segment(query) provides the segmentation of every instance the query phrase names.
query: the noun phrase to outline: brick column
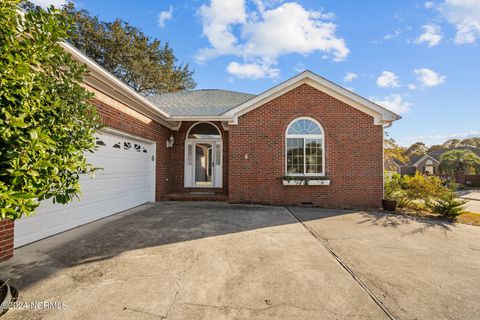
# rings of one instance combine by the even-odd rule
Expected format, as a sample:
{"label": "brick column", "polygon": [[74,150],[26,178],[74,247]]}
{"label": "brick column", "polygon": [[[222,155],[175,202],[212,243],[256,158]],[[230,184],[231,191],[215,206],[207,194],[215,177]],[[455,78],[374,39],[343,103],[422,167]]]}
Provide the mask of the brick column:
{"label": "brick column", "polygon": [[11,220],[1,220],[0,223],[0,262],[8,260],[13,257],[14,234],[14,222]]}

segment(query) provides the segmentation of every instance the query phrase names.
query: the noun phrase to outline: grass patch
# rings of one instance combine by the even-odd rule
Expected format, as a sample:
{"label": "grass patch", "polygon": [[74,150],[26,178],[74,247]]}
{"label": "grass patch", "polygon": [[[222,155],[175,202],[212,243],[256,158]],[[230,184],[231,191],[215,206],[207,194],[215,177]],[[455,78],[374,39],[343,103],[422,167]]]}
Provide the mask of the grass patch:
{"label": "grass patch", "polygon": [[457,217],[457,222],[458,222],[471,225],[480,226],[480,214],[466,211],[468,212],[466,212]]}
{"label": "grass patch", "polygon": [[419,211],[415,211],[410,209],[402,208],[398,208],[396,213],[409,216],[416,217],[435,219],[446,220],[446,221],[459,223],[477,226],[480,226],[480,214],[467,211],[457,217],[455,221],[447,219],[441,215],[424,210]]}

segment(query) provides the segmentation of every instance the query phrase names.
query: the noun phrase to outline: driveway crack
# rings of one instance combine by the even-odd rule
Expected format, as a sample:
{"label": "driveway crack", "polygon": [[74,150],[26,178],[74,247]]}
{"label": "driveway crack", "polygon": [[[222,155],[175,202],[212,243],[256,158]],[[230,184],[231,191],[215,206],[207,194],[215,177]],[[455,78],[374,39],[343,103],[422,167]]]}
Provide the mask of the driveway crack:
{"label": "driveway crack", "polygon": [[355,281],[370,297],[379,308],[392,320],[397,320],[396,316],[386,307],[383,303],[358,276],[328,245],[327,242],[322,239],[302,220],[288,207],[285,207],[296,220],[306,229],[308,233],[324,247],[327,251],[352,277]]}

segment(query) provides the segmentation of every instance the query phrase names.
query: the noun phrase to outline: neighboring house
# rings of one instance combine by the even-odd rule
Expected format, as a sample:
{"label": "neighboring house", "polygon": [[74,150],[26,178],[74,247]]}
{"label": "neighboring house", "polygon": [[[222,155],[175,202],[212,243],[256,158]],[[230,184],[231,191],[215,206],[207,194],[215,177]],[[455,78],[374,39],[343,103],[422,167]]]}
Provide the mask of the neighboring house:
{"label": "neighboring house", "polygon": [[384,170],[388,172],[397,173],[401,173],[401,168],[405,166],[406,164],[401,161],[397,159],[391,158],[385,158],[384,163]]}
{"label": "neighboring house", "polygon": [[[439,169],[438,169],[440,161],[439,160],[440,156],[439,155],[438,159],[429,154],[426,154],[422,156],[415,156],[411,157],[409,164],[410,167],[414,167],[416,171],[424,174],[433,175],[439,175]],[[407,168],[404,169],[405,174],[408,174],[412,172],[405,172],[409,169]]]}
{"label": "neighboring house", "polygon": [[[82,200],[65,205],[55,205],[48,201],[41,204],[36,215],[12,223],[5,220],[0,236],[4,239],[0,248],[0,259],[11,256],[13,244],[18,247],[106,216],[149,202],[192,196],[207,199],[218,197],[233,203],[255,203],[279,205],[297,205],[306,203],[324,207],[350,208],[357,207],[380,208],[383,195],[383,145],[384,127],[399,119],[398,115],[309,71],[304,72],[258,95],[254,95],[221,90],[200,90],[161,95],[147,98],[137,93],[70,45],[64,44],[64,48],[77,60],[87,65],[90,71],[84,85],[95,94],[92,102],[96,105],[106,127],[97,137],[98,150],[87,157],[95,166],[103,168],[94,178],[82,177]],[[283,185],[282,176],[320,178],[308,185]]]}
{"label": "neighboring house", "polygon": [[392,160],[388,159],[385,160],[385,170],[389,171],[393,171],[402,174],[413,175],[417,172],[424,174],[435,175],[439,176],[441,174],[439,170],[439,166],[441,159],[442,155],[447,152],[453,150],[469,150],[476,154],[480,156],[480,148],[464,147],[455,147],[457,148],[441,149],[428,153],[421,155],[411,156],[409,162],[405,164],[395,159]]}

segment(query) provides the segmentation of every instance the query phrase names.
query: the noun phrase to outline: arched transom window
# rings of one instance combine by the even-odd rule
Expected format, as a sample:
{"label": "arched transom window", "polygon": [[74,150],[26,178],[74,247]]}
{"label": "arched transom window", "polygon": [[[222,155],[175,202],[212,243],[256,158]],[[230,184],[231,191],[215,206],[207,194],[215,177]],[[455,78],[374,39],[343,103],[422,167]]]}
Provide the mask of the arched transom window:
{"label": "arched transom window", "polygon": [[324,175],[325,171],[324,164],[324,133],[320,124],[312,118],[303,117],[295,119],[291,122],[287,129],[286,136],[286,175]]}
{"label": "arched transom window", "polygon": [[198,123],[196,124],[189,130],[187,138],[190,139],[221,139],[221,135],[218,129],[213,125],[205,122],[206,123]]}

